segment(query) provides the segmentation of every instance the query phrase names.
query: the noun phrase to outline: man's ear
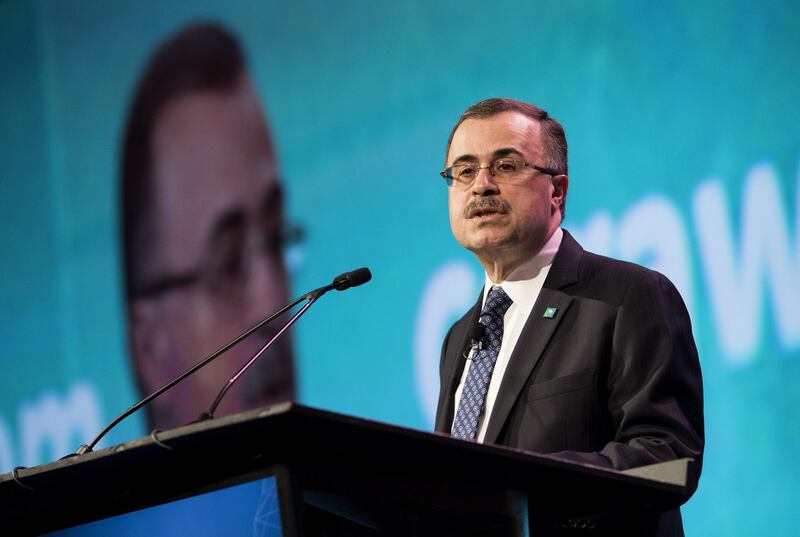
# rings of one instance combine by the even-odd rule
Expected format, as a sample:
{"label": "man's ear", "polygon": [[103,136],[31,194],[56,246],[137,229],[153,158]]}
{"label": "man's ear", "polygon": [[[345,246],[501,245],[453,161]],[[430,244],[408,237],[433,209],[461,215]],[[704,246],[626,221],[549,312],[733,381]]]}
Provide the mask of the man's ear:
{"label": "man's ear", "polygon": [[169,344],[167,331],[164,329],[159,307],[153,300],[137,298],[130,301],[128,309],[128,320],[131,360],[142,391],[148,394],[163,385],[164,366],[163,362],[168,353]]}
{"label": "man's ear", "polygon": [[552,197],[553,207],[553,213],[557,210],[562,213],[562,220],[565,212],[564,210],[569,184],[569,179],[567,175],[562,174],[560,175],[556,175],[552,177],[553,193]]}

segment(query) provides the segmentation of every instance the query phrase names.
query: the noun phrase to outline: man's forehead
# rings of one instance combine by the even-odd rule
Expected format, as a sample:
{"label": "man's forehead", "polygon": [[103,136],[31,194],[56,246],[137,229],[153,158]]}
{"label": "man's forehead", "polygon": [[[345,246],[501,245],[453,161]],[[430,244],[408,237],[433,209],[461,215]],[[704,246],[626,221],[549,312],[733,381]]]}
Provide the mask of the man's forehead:
{"label": "man's forehead", "polygon": [[157,228],[160,244],[159,263],[172,270],[188,267],[198,262],[218,219],[232,211],[254,212],[263,206],[263,200],[277,183],[276,168],[265,119],[257,98],[246,85],[237,91],[215,94],[201,93],[180,98],[166,107],[156,124],[154,135],[154,164],[153,175]]}
{"label": "man's forehead", "polygon": [[448,155],[448,164],[458,160],[470,160],[490,157],[499,150],[508,153],[508,149],[515,149],[522,155],[537,156],[541,149],[541,126],[539,122],[521,113],[512,111],[499,113],[485,118],[470,118],[462,122],[455,131]]}

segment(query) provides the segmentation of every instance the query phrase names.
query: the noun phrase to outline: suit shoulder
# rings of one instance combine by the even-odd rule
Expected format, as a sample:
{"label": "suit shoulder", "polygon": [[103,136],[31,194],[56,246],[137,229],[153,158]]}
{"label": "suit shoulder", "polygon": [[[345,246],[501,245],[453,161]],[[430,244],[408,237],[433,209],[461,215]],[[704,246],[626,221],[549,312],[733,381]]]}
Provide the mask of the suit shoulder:
{"label": "suit shoulder", "polygon": [[657,271],[632,262],[615,259],[590,252],[584,250],[579,267],[580,281],[589,282],[592,287],[616,292],[622,300],[622,295],[638,295],[642,293],[657,292],[677,293],[675,286],[666,276]]}
{"label": "suit shoulder", "polygon": [[448,331],[447,335],[448,339],[452,333],[460,329],[464,326],[468,324],[470,317],[475,317],[475,305],[469,309],[457,320],[451,325]]}

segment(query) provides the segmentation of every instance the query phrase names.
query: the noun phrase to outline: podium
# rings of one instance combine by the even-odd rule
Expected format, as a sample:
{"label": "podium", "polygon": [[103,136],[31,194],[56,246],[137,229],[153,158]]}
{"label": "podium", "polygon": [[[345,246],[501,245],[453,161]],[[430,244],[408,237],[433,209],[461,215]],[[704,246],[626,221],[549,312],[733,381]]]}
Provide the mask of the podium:
{"label": "podium", "polygon": [[[687,459],[621,472],[501,447],[461,441],[447,436],[393,426],[290,403],[286,403],[181,427],[82,455],[0,476],[0,506],[3,535],[104,535],[159,535],[159,517],[140,519],[141,531],[99,530],[95,524],[125,523],[127,513],[169,512],[172,506],[182,506],[172,520],[184,525],[193,520],[200,529],[180,533],[188,535],[236,535],[238,530],[211,530],[215,516],[242,522],[238,509],[258,509],[257,518],[264,515],[265,501],[271,500],[273,522],[246,521],[254,530],[245,535],[326,536],[460,536],[547,535],[574,528],[591,528],[597,519],[671,510],[685,502],[697,486]],[[254,500],[224,499],[220,494],[248,487],[262,496]],[[185,503],[203,501],[194,513],[186,510]],[[264,482],[263,490],[247,484]]]}

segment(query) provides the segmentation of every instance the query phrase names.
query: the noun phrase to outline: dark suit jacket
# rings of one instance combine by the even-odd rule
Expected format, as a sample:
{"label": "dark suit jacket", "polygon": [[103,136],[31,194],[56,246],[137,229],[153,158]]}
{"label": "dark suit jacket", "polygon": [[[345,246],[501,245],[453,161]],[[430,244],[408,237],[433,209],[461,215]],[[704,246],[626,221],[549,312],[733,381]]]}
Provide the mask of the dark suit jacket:
{"label": "dark suit jacket", "polygon": [[[694,458],[699,477],[704,442],[701,374],[688,313],[678,292],[665,276],[640,266],[600,256],[584,251],[566,230],[544,284],[510,358],[489,420],[484,441],[616,469],[624,469],[686,457]],[[476,324],[482,304],[482,294],[473,308],[450,329],[444,342],[440,367],[441,384],[435,430],[449,433],[454,415],[454,396],[466,363],[462,354],[468,346],[469,329]],[[678,510],[648,517],[648,534],[683,535]],[[546,307],[559,308],[553,319],[543,317]]]}

